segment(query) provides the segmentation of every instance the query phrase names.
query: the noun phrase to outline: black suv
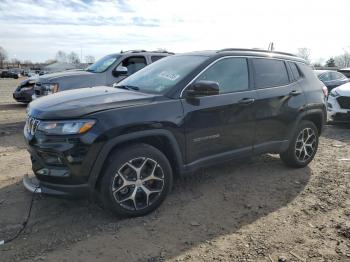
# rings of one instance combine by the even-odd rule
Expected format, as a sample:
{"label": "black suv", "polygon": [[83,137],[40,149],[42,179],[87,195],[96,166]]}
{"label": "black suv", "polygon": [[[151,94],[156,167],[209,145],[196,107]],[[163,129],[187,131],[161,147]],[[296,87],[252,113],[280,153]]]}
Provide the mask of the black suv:
{"label": "black suv", "polygon": [[195,52],[167,57],[141,70],[113,87],[99,87],[73,90],[55,94],[33,102],[29,105],[27,122],[24,133],[31,156],[35,178],[24,177],[24,185],[28,190],[59,196],[97,194],[107,208],[120,215],[133,216],[143,215],[158,207],[170,191],[174,176],[191,172],[197,169],[231,159],[266,153],[280,154],[282,160],[288,165],[294,167],[305,167],[316,155],[319,139],[326,117],[324,87],[304,60],[284,53],[241,49],[227,49],[218,51]]}

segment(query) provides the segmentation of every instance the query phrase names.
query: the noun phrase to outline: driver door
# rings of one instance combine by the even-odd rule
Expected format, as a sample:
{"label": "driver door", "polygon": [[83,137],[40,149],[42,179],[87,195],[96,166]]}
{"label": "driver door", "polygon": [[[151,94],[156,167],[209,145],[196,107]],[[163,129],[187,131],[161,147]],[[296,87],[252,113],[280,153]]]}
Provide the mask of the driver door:
{"label": "driver door", "polygon": [[184,92],[185,96],[182,100],[185,117],[186,157],[187,163],[190,165],[198,163],[210,163],[219,160],[229,159],[238,156],[247,156],[252,154],[253,143],[254,139],[254,102],[256,98],[256,91],[251,88],[248,66],[248,62],[246,58],[228,57],[218,60],[197,77],[194,83],[204,80],[217,82],[219,86],[219,95],[206,96],[195,98],[196,100],[186,98],[186,91]]}
{"label": "driver door", "polygon": [[[115,67],[112,72],[108,77],[107,75],[108,79],[107,81],[109,85],[112,85],[121,81],[127,77],[133,74],[146,66],[147,66],[146,58],[143,56],[132,56],[125,58],[122,62]],[[117,73],[116,70],[119,67],[124,67],[128,70],[127,74],[122,74],[122,75]]]}

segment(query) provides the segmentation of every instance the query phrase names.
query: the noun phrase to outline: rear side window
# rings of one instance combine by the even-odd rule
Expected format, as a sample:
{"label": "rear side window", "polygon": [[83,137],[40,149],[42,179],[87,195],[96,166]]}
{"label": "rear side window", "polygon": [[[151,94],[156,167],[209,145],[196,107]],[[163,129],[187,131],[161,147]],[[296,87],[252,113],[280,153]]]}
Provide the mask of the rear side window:
{"label": "rear side window", "polygon": [[248,90],[249,88],[249,82],[247,60],[244,58],[225,58],[217,62],[210,67],[197,78],[196,82],[203,80],[218,82],[219,86],[219,90],[220,94]]}
{"label": "rear side window", "polygon": [[299,80],[302,77],[297,65],[295,63],[289,62],[290,67],[295,80]]}
{"label": "rear side window", "polygon": [[255,74],[255,82],[256,88],[261,89],[271,87],[286,85],[289,83],[288,75],[284,61],[272,59],[262,59],[253,59],[253,63]]}
{"label": "rear side window", "polygon": [[152,63],[161,59],[165,57],[166,56],[151,56],[151,59]]}

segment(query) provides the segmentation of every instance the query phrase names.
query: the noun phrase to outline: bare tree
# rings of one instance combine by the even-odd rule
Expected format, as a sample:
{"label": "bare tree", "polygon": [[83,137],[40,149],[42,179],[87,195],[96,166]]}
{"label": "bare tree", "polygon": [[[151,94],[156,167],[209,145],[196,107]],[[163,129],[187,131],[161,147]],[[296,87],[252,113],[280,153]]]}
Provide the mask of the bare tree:
{"label": "bare tree", "polygon": [[0,46],[0,68],[4,68],[3,67],[4,62],[7,58],[8,57],[7,52],[4,48]]}
{"label": "bare tree", "polygon": [[310,60],[311,50],[309,48],[303,47],[305,48],[298,48],[298,56],[302,58],[308,62],[309,63],[312,61]]}
{"label": "bare tree", "polygon": [[335,57],[334,60],[335,60],[335,64],[339,67],[342,68],[350,67],[350,52],[346,49],[344,49],[344,53],[340,55]]}
{"label": "bare tree", "polygon": [[74,52],[72,52],[67,55],[67,59],[69,63],[76,64],[80,63],[80,60],[78,54]]}
{"label": "bare tree", "polygon": [[49,59],[45,61],[45,64],[49,65],[57,62],[57,60],[53,59]]}
{"label": "bare tree", "polygon": [[15,58],[12,58],[11,60],[12,66],[19,67],[20,67],[20,63],[21,64],[19,59]]}
{"label": "bare tree", "polygon": [[55,60],[62,63],[66,63],[67,61],[67,56],[65,52],[60,50],[56,53],[55,58]]}
{"label": "bare tree", "polygon": [[89,64],[91,64],[95,62],[95,57],[91,55],[87,55],[86,57],[85,55],[85,62]]}

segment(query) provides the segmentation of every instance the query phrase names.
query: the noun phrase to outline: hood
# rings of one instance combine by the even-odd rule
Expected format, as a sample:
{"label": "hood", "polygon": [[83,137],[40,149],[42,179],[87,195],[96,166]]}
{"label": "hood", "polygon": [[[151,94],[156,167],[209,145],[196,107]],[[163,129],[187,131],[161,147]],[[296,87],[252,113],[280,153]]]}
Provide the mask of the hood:
{"label": "hood", "polygon": [[96,73],[94,73],[82,70],[69,70],[71,71],[66,71],[54,73],[50,73],[43,75],[39,77],[39,81],[45,83],[49,82],[53,82],[61,78],[72,77],[77,77],[93,75]]}
{"label": "hood", "polygon": [[347,84],[344,84],[333,89],[334,90],[341,96],[349,96],[350,98],[350,83],[345,83]]}
{"label": "hood", "polygon": [[104,110],[115,108],[126,107],[151,103],[157,95],[143,93],[139,92],[120,89],[104,86],[99,87],[76,89],[57,93],[40,98],[30,103],[27,110],[29,115],[39,119],[49,119],[53,120],[78,118],[85,115]]}
{"label": "hood", "polygon": [[61,91],[69,89],[105,85],[105,77],[99,73],[95,73],[82,70],[74,70],[70,71],[66,71],[56,73],[46,74],[39,77],[38,82],[45,83],[59,83],[59,91]]}

